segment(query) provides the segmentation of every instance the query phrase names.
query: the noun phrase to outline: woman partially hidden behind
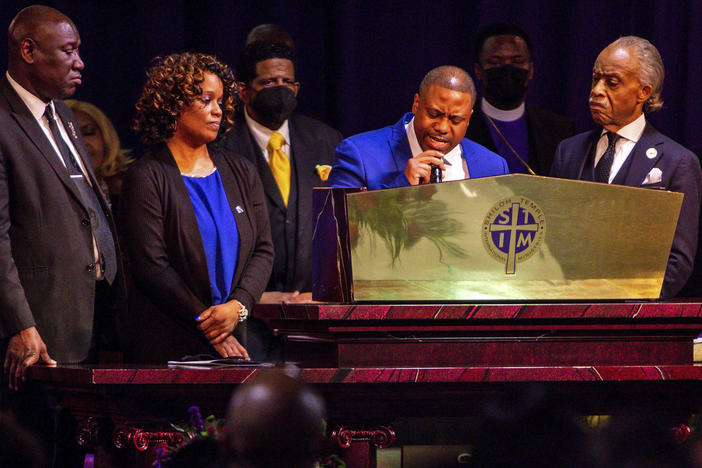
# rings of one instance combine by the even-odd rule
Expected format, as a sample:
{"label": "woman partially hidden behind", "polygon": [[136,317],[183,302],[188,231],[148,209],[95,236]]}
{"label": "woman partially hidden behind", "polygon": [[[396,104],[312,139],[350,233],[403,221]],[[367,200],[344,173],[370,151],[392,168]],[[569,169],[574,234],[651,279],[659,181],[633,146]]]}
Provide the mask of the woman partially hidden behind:
{"label": "woman partially hidden behind", "polygon": [[255,167],[242,158],[232,158],[208,150],[207,144],[232,125],[237,89],[231,70],[212,56],[195,53],[182,53],[159,59],[147,73],[147,80],[136,106],[137,112],[134,127],[151,151],[132,165],[124,181],[121,212],[134,287],[130,290],[129,310],[121,321],[121,333],[126,359],[131,362],[162,363],[189,355],[203,354],[249,357],[245,347],[245,318],[266,286],[272,268],[273,252],[263,190]]}

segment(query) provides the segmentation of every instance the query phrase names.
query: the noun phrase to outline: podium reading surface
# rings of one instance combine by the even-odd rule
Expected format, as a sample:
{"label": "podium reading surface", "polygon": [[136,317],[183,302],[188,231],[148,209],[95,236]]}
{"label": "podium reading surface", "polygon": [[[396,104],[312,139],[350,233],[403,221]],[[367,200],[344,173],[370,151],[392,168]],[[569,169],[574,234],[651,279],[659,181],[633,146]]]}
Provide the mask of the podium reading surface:
{"label": "podium reading surface", "polygon": [[343,189],[315,189],[315,249],[314,296],[316,300],[347,302],[370,301],[528,301],[654,299],[659,296],[683,195],[679,193],[525,175],[509,175],[366,192],[343,193]]}

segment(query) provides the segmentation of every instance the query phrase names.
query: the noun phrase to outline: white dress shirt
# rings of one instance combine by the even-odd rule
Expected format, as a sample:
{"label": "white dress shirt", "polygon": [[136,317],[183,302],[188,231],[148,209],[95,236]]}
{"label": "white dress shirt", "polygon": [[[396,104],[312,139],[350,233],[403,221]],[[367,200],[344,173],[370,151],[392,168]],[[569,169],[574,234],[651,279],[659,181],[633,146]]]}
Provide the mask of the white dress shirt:
{"label": "white dress shirt", "polygon": [[[55,141],[47,120],[44,115],[47,104],[35,95],[28,91],[13,79],[8,72],[5,73],[9,83],[25,104],[29,109],[31,113],[48,139],[55,151],[57,156],[64,166],[66,165]],[[59,131],[68,148],[84,174],[85,174],[85,169],[80,158],[71,140],[66,133],[64,126],[59,116],[56,112],[53,100],[48,104],[51,105],[56,122],[57,122]]]}
{"label": "white dress shirt", "polygon": [[[446,169],[443,173],[442,181],[447,181],[462,180],[470,177],[468,169],[463,157],[462,147],[459,142],[457,146],[444,155],[444,160],[449,163],[444,165]],[[423,152],[414,129],[414,116],[405,126],[406,131],[413,158],[417,156]]]}
{"label": "white dress shirt", "polygon": [[[615,133],[620,136],[615,145],[615,151],[608,182],[609,184],[614,179],[643,133],[646,123],[643,112],[639,117],[632,122],[621,128]],[[606,151],[608,144],[608,139],[606,136],[607,130],[603,129],[597,144],[594,163],[596,167],[600,159]]]}
{"label": "white dress shirt", "polygon": [[[271,162],[267,147],[271,136],[274,131],[266,127],[252,119],[244,108],[245,121],[254,139],[258,145],[267,163]],[[289,121],[286,119],[279,129],[274,130],[284,136],[285,142],[281,147],[281,149],[291,160],[292,154],[290,143]]]}

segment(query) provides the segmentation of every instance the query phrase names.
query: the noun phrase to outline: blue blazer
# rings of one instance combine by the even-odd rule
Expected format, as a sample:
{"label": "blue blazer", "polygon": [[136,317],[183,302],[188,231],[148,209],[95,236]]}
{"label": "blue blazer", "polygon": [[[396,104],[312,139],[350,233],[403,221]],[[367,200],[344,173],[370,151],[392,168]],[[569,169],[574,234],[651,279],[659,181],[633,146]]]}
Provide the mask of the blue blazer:
{"label": "blue blazer", "polygon": [[[685,284],[693,269],[695,254],[697,248],[700,206],[700,192],[702,184],[702,173],[698,159],[695,154],[659,132],[648,122],[641,137],[630,153],[631,165],[626,174],[618,174],[611,183],[628,186],[668,190],[683,193],[684,197],[668,261],[661,293],[661,299],[669,299],[675,296]],[[583,172],[591,169],[586,167],[588,158],[603,130],[599,129],[577,135],[561,142],[557,148],[550,175],[554,177],[579,180],[583,178]],[[646,176],[654,167],[662,171],[662,181],[652,184],[643,184]],[[655,157],[649,158],[646,154],[651,147],[657,151]]]}
{"label": "blue blazer", "polygon": [[[407,113],[395,125],[359,134],[343,140],[336,149],[335,162],[328,180],[328,186],[345,188],[366,187],[371,190],[407,186],[411,185],[404,173],[407,161],[412,155],[405,126],[413,117],[413,113]],[[464,138],[460,143],[471,178],[508,174],[507,163],[503,158],[480,145]]]}

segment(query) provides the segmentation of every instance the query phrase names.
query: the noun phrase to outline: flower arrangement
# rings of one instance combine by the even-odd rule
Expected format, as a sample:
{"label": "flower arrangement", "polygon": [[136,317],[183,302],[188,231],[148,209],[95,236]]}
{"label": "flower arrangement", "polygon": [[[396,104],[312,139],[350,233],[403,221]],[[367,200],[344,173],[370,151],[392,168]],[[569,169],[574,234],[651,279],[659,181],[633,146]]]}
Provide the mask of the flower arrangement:
{"label": "flower arrangement", "polygon": [[[173,429],[185,435],[185,442],[172,446],[165,446],[157,449],[157,459],[154,463],[154,468],[165,468],[175,456],[181,456],[181,466],[184,460],[197,460],[197,466],[217,466],[216,463],[219,458],[219,448],[218,439],[226,434],[227,427],[225,419],[218,419],[213,414],[203,419],[199,406],[192,406],[188,408],[189,422],[183,425],[170,424]],[[345,462],[338,456],[334,454],[321,458],[315,465],[319,468],[346,468]],[[323,421],[323,436],[326,436],[326,421]]]}
{"label": "flower arrangement", "polygon": [[213,414],[203,420],[200,410],[198,406],[191,406],[188,410],[190,425],[179,426],[171,424],[173,428],[180,432],[187,434],[188,438],[191,439],[197,436],[208,437],[217,437],[226,432],[225,419],[217,419]]}
{"label": "flower arrangement", "polygon": [[182,425],[170,424],[171,427],[185,436],[185,442],[178,445],[170,446],[163,446],[157,450],[157,459],[154,464],[154,468],[161,468],[169,462],[177,452],[182,451],[188,446],[192,446],[194,451],[202,452],[207,447],[213,447],[216,452],[218,438],[226,433],[226,425],[224,419],[217,419],[213,414],[203,419],[201,412],[198,406],[192,406],[188,409],[189,419],[189,423]]}

